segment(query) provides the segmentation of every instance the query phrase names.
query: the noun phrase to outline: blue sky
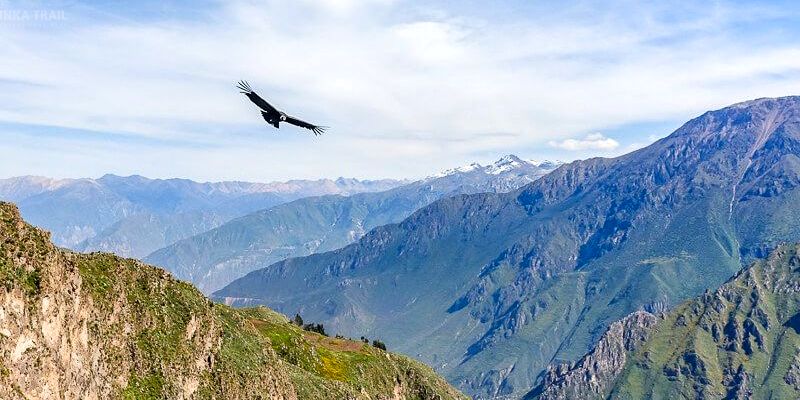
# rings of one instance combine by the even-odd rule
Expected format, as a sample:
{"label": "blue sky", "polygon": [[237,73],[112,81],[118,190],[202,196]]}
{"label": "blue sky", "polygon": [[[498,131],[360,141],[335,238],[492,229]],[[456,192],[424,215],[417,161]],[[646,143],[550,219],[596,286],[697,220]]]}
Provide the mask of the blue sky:
{"label": "blue sky", "polygon": [[[232,179],[261,181],[345,176],[362,178],[419,177],[473,161],[486,163],[510,152],[525,158],[570,160],[595,156],[615,156],[649,144],[702,112],[753,98],[800,94],[800,7],[792,2],[492,2],[490,8],[485,1],[319,0],[278,1],[0,2],[0,177],[31,174],[59,177],[95,177],[108,173],[215,180]],[[247,79],[255,90],[286,112],[332,128],[326,136],[316,138],[290,125],[277,131],[262,122],[257,110],[233,86],[238,79]]]}

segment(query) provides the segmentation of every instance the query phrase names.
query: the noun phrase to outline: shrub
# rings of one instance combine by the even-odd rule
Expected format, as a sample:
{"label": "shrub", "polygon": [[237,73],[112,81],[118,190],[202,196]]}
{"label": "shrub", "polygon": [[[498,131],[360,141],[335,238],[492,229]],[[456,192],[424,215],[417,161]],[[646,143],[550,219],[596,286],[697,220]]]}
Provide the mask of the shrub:
{"label": "shrub", "polygon": [[385,344],[381,341],[376,339],[372,343],[373,347],[386,351],[387,350]]}
{"label": "shrub", "polygon": [[312,324],[307,324],[303,326],[303,329],[307,331],[314,332],[318,333],[325,336],[328,336],[322,324],[316,324],[310,323]]}

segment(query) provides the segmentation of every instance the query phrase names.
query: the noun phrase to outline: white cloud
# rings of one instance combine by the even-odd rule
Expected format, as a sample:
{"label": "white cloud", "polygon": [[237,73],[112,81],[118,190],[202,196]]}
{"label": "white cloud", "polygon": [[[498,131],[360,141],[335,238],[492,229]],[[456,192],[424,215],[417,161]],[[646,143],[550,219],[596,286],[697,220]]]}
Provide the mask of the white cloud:
{"label": "white cloud", "polygon": [[562,141],[549,141],[548,144],[552,147],[570,151],[598,150],[605,151],[609,151],[618,148],[620,144],[614,139],[605,137],[602,133],[594,133],[586,136],[582,139],[566,139]]}
{"label": "white cloud", "polygon": [[638,141],[632,142],[628,144],[622,149],[622,153],[627,153],[635,151],[648,146],[653,143],[665,136],[665,135],[660,136],[651,134],[647,136],[646,141]]}
{"label": "white cloud", "polygon": [[[676,11],[670,6],[628,4],[595,9],[584,2],[547,10],[521,11],[511,4],[492,6],[509,12],[501,18],[454,8],[442,9],[403,1],[309,0],[300,2],[250,1],[222,2],[201,21],[180,19],[132,20],[66,8],[67,22],[49,29],[40,25],[0,24],[0,122],[49,125],[100,132],[111,140],[120,133],[155,141],[171,141],[213,147],[213,161],[197,163],[209,154],[191,146],[175,149],[144,145],[136,151],[173,155],[186,169],[171,163],[151,168],[124,153],[124,145],[91,152],[98,170],[121,160],[125,171],[153,170],[165,176],[183,173],[202,179],[235,178],[236,173],[264,180],[307,176],[419,176],[471,161],[478,155],[541,148],[540,158],[564,158],[546,154],[584,146],[586,153],[621,149],[644,138],[573,139],[584,133],[637,122],[687,118],[705,111],[750,98],[800,93],[800,43],[764,23],[747,35],[738,34],[741,25],[775,17],[770,11],[720,3],[706,9],[689,3]],[[278,106],[297,116],[332,127],[324,138],[309,138],[290,126],[276,131],[264,125],[255,109],[232,86],[237,79],[248,79],[256,90]],[[92,163],[74,171],[53,161],[41,165],[41,174],[86,174]],[[0,161],[0,177],[18,169],[7,159]],[[776,14],[791,17],[788,10],[777,10]]]}

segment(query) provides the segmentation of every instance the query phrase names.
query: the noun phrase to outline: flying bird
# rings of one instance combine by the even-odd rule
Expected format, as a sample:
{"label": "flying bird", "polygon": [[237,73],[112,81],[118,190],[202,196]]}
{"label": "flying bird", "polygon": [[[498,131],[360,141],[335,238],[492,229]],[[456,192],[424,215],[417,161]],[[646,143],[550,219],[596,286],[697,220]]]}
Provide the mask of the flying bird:
{"label": "flying bird", "polygon": [[320,135],[326,131],[327,127],[315,125],[296,118],[276,109],[265,100],[253,91],[250,86],[246,81],[241,81],[237,83],[237,88],[261,109],[261,114],[265,121],[276,128],[279,128],[279,123],[284,122],[311,130],[316,135]]}

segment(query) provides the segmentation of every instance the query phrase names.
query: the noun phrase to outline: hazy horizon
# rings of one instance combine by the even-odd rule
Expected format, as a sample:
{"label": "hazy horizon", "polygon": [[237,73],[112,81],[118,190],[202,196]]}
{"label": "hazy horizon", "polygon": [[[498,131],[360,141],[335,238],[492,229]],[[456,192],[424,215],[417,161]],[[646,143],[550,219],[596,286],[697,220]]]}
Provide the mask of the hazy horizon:
{"label": "hazy horizon", "polygon": [[402,178],[364,178],[349,176],[323,176],[315,178],[303,179],[292,178],[281,180],[257,181],[249,181],[237,179],[211,180],[196,180],[191,178],[178,176],[162,177],[152,177],[134,173],[132,174],[123,175],[112,173],[104,173],[98,176],[69,176],[65,177],[27,174],[10,176],[0,176],[0,180],[29,177],[59,180],[80,180],[84,179],[93,180],[97,180],[107,176],[113,176],[125,178],[131,178],[138,177],[151,180],[188,180],[203,184],[204,183],[240,182],[270,184],[275,183],[286,183],[294,181],[320,181],[327,180],[334,181],[342,179],[355,179],[361,181],[378,181],[385,180],[406,181],[411,182],[417,180],[434,177],[438,174],[477,163],[483,166],[488,166],[510,156],[517,157],[524,161],[535,163],[553,162],[554,163],[566,163],[562,160],[555,160],[545,159],[539,160],[527,158],[514,154],[505,154],[497,159],[487,162],[481,163],[476,161],[456,166],[452,166],[438,171],[431,171],[427,175]]}

